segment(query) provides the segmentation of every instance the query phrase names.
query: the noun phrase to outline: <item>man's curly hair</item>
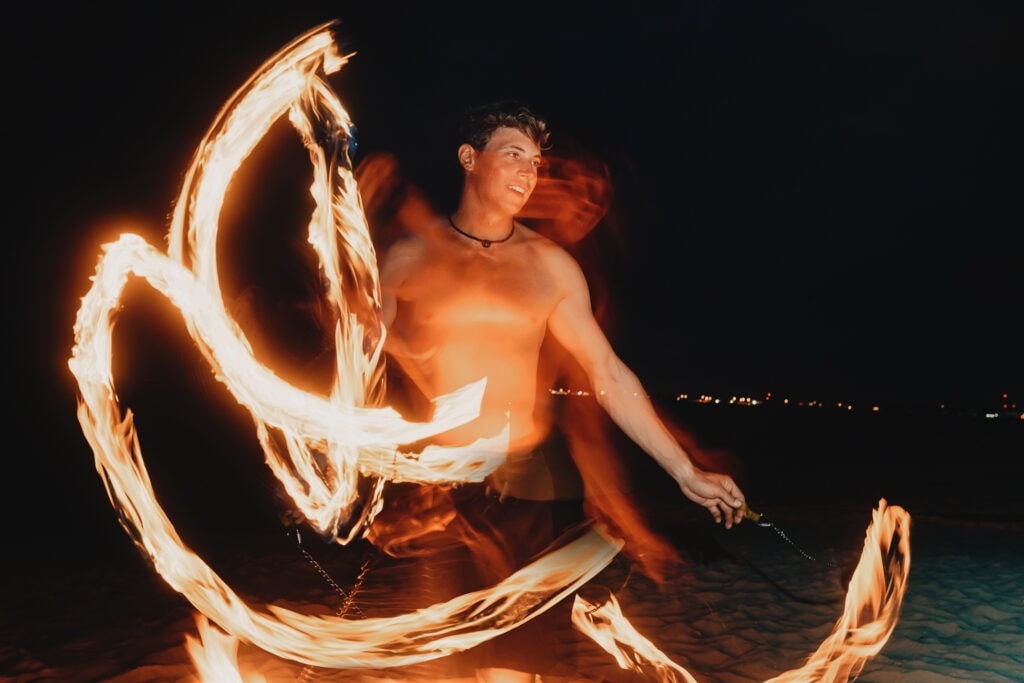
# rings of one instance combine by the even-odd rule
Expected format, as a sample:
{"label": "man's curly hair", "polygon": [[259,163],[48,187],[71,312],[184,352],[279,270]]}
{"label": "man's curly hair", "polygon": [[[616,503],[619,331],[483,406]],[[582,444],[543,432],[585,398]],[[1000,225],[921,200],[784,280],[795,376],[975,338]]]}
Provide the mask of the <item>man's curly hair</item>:
{"label": "man's curly hair", "polygon": [[467,143],[479,151],[484,149],[496,129],[506,127],[514,128],[524,133],[543,150],[548,149],[550,133],[547,122],[533,112],[524,104],[515,100],[503,100],[468,108],[463,114],[458,133],[459,137],[459,144]]}

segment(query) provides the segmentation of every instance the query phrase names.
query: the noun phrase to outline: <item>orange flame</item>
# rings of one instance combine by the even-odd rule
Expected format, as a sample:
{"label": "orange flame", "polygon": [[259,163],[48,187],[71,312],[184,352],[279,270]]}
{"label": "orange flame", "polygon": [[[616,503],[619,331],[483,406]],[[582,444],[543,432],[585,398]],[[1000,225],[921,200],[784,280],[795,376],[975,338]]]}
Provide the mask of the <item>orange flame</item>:
{"label": "orange flame", "polygon": [[[130,409],[122,412],[112,375],[112,322],[129,275],[141,277],[173,303],[215,375],[253,416],[267,463],[309,522],[342,545],[362,534],[380,509],[384,481],[436,482],[480,481],[503,461],[508,447],[508,430],[465,447],[430,447],[412,457],[399,451],[400,444],[418,441],[473,420],[479,413],[483,380],[436,399],[436,409],[430,422],[410,422],[381,404],[383,328],[379,321],[379,286],[374,253],[347,151],[351,127],[347,113],[321,76],[341,68],[349,58],[337,54],[327,24],[300,36],[273,57],[229,101],[201,143],[187,173],[170,225],[167,255],[132,233],[102,247],[102,257],[75,319],[75,345],[68,363],[79,387],[78,419],[94,454],[96,468],[125,529],[169,585],[186,597],[202,616],[198,621],[205,648],[190,639],[189,650],[205,677],[241,680],[231,662],[238,639],[289,660],[329,668],[377,668],[409,665],[464,650],[507,631],[571,594],[610,563],[623,544],[595,527],[492,587],[388,619],[358,619],[305,615],[272,605],[266,612],[249,607],[181,540],[153,493]],[[219,286],[216,249],[218,221],[226,190],[235,172],[277,119],[287,113],[313,162],[315,210],[309,224],[309,242],[320,259],[327,299],[335,312],[336,372],[330,396],[314,395],[296,388],[256,361],[241,327],[228,315]],[[833,680],[858,673],[865,659],[880,650],[895,625],[909,565],[908,516],[882,504],[848,597],[847,612],[831,637],[801,671],[823,672]],[[613,639],[632,639],[630,647],[670,680],[693,680],[617,618],[614,601],[605,609],[577,603],[590,618],[601,614],[618,633]],[[891,585],[882,581],[881,559],[893,535],[900,534],[898,571]],[[361,476],[373,481],[369,498],[360,501],[357,484]],[[208,627],[207,617],[230,635],[226,637]],[[612,641],[595,629],[593,636],[603,643]],[[786,673],[776,681],[798,680]]]}
{"label": "orange flame", "polygon": [[674,663],[636,630],[622,613],[616,598],[611,594],[607,602],[600,606],[595,605],[576,595],[574,599],[572,620],[577,629],[586,634],[614,657],[620,668],[643,674],[650,668],[660,681],[696,683],[696,679],[684,669]]}
{"label": "orange flame", "polygon": [[199,632],[199,639],[186,634],[186,648],[202,681],[217,681],[221,683],[266,683],[266,679],[258,673],[243,677],[238,667],[237,658],[238,640],[211,625],[204,615],[196,615],[196,621]]}
{"label": "orange flame", "polygon": [[873,520],[867,532],[863,551],[848,588],[844,612],[831,634],[801,668],[776,676],[765,683],[797,683],[801,681],[843,682],[856,679],[868,659],[877,654],[888,641],[897,623],[910,569],[910,515],[900,507],[889,506],[883,498],[873,513]]}
{"label": "orange flame", "polygon": [[[900,507],[888,506],[884,498],[873,512],[873,521],[867,530],[864,548],[848,589],[844,612],[831,634],[803,666],[770,679],[764,683],[844,683],[857,678],[867,660],[881,651],[895,628],[901,607],[910,567],[910,516]],[[574,603],[572,620],[577,629],[590,637],[614,657],[621,668],[653,676],[659,681],[696,683],[694,678],[637,632],[622,613],[614,595],[603,606],[596,606],[576,595]]]}
{"label": "orange flame", "polygon": [[[327,25],[297,38],[265,64],[226,106],[198,149],[183,186],[169,232],[169,258],[132,233],[106,246],[75,320],[75,344],[68,364],[79,385],[79,421],[94,453],[97,468],[124,527],[169,584],[227,632],[270,653],[304,663],[332,668],[401,666],[469,648],[541,612],[578,587],[611,561],[620,545],[594,530],[491,588],[392,619],[323,619],[272,607],[270,613],[252,610],[197,556],[185,547],[153,494],[130,409],[122,415],[112,377],[112,319],[129,275],[141,276],[177,306],[195,342],[216,376],[253,415],[268,463],[310,522],[343,543],[363,532],[380,507],[380,493],[384,480],[423,482],[480,481],[504,460],[509,432],[460,448],[433,447],[411,457],[397,451],[399,444],[420,440],[476,418],[484,386],[482,381],[436,399],[437,413],[430,422],[409,423],[389,408],[378,407],[383,330],[376,319],[379,297],[374,255],[347,158],[348,115],[319,74],[339,69],[347,59],[337,55]],[[314,396],[286,383],[254,359],[244,333],[226,312],[216,269],[216,230],[224,194],[235,171],[276,119],[287,111],[313,158],[316,208],[310,224],[310,242],[320,256],[329,299],[337,309],[337,372],[331,397]],[[371,498],[359,511],[355,482],[358,476],[372,477],[377,483]],[[279,452],[269,437],[272,429],[283,433],[288,453]],[[314,453],[326,456],[327,467],[314,461]],[[347,537],[337,536],[343,523],[350,527]]]}
{"label": "orange flame", "polygon": [[[343,542],[349,542],[377,512],[382,480],[431,482],[481,479],[499,464],[507,446],[500,436],[461,452],[433,448],[415,458],[398,458],[397,445],[420,439],[474,418],[479,401],[438,399],[439,414],[432,424],[396,429],[395,415],[383,410],[361,410],[380,401],[384,332],[379,323],[379,286],[375,255],[348,157],[351,123],[348,114],[318,73],[339,70],[349,58],[338,56],[329,32],[321,28],[293,41],[251,78],[225,107],[199,147],[186,175],[169,231],[169,254],[176,262],[189,266],[210,298],[211,313],[227,319],[219,284],[216,247],[219,215],[230,179],[273,124],[286,112],[310,154],[315,176],[310,190],[316,202],[307,237],[319,258],[329,304],[338,312],[335,330],[336,372],[331,397],[317,407],[324,412],[314,416],[306,406],[310,396],[271,377],[253,381],[267,370],[250,364],[251,349],[241,333],[209,339],[191,320],[186,320],[194,340],[223,383],[253,415],[268,463],[306,518],[320,530]],[[378,485],[360,513],[356,481],[361,474],[377,478]],[[289,452],[281,453],[269,434],[279,430]],[[327,468],[317,465],[315,454],[326,455]],[[337,538],[342,525],[350,527],[347,536]],[[483,393],[483,385],[466,391]]]}

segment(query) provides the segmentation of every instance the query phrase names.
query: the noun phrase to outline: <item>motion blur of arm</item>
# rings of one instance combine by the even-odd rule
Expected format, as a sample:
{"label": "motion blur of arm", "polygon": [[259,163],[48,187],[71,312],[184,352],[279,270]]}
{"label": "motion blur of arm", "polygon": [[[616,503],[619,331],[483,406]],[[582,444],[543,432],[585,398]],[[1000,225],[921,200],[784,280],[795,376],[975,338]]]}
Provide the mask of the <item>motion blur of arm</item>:
{"label": "motion blur of arm", "polygon": [[717,522],[723,522],[727,528],[741,521],[744,495],[729,475],[705,471],[698,467],[658,416],[638,378],[615,353],[592,313],[587,283],[577,263],[564,251],[554,248],[549,254],[552,272],[558,273],[563,295],[548,323],[553,335],[580,364],[589,377],[596,400],[623,432],[647,453],[675,480],[686,497],[707,509]]}
{"label": "motion blur of arm", "polygon": [[[397,159],[392,154],[379,152],[367,156],[355,169],[366,214],[375,231],[374,242],[381,255],[380,270],[383,322],[387,329],[394,323],[398,305],[396,290],[400,285],[410,267],[414,267],[423,245],[417,236],[422,227],[438,219],[440,215],[423,193],[403,176]],[[437,350],[432,348],[416,350],[396,335],[389,335],[386,341],[386,349],[407,371],[415,375],[415,364],[428,360]]]}

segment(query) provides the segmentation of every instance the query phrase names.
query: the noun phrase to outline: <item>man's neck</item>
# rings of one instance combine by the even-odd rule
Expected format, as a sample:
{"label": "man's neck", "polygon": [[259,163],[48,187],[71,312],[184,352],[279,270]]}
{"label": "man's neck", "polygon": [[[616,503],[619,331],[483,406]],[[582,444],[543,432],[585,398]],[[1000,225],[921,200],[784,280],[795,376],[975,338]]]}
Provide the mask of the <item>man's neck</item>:
{"label": "man's neck", "polygon": [[468,205],[463,201],[456,210],[448,216],[452,228],[464,236],[482,243],[492,244],[507,241],[512,235],[514,231],[514,218],[510,215],[498,212],[489,212]]}

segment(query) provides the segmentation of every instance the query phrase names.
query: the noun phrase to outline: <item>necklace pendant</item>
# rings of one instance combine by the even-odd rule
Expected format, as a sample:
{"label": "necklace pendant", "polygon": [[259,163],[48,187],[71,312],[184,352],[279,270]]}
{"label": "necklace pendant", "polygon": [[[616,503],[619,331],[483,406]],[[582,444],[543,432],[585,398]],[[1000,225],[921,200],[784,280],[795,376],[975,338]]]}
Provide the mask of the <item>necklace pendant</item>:
{"label": "necklace pendant", "polygon": [[509,232],[505,237],[497,240],[493,240],[480,238],[459,228],[455,223],[450,213],[448,213],[448,220],[451,227],[460,234],[468,238],[478,242],[485,248],[490,248],[493,243],[502,243],[506,242],[513,237],[515,230],[515,223],[513,219]]}

